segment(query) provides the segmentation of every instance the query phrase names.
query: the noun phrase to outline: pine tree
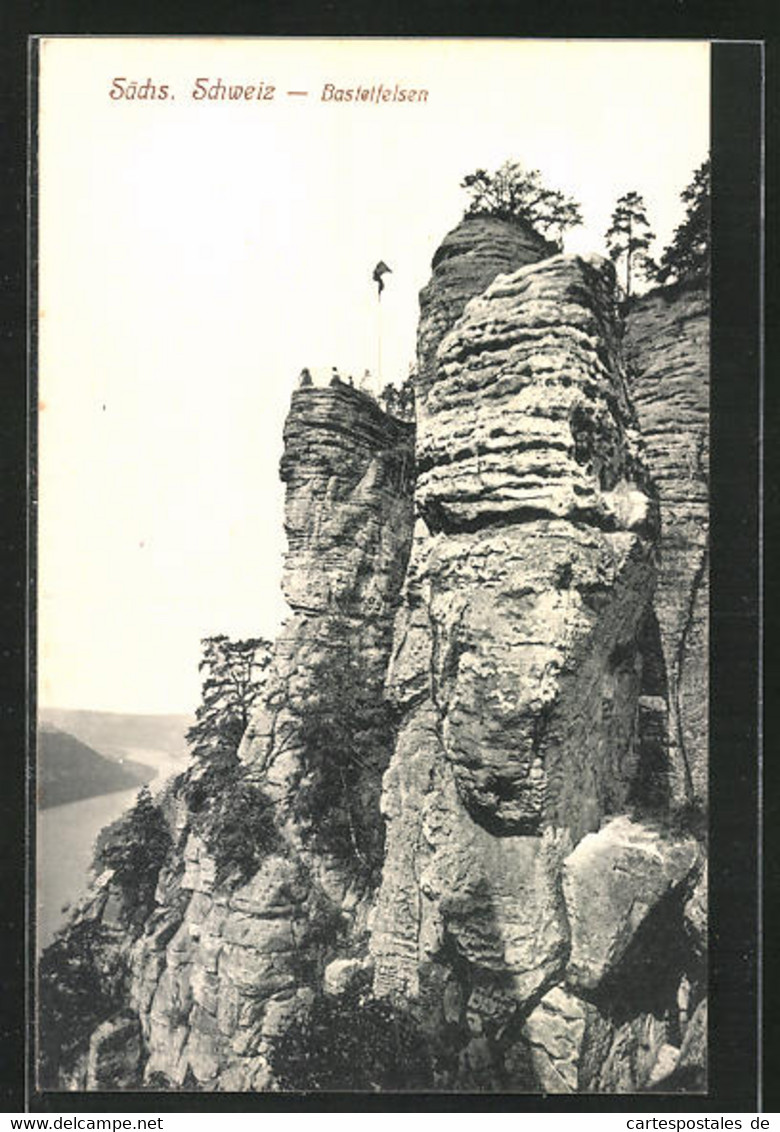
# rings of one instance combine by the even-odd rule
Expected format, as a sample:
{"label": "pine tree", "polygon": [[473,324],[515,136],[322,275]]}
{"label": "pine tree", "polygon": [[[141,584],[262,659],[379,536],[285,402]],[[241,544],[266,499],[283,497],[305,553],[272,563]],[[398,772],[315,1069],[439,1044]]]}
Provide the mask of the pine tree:
{"label": "pine tree", "polygon": [[643,198],[633,190],[620,197],[616,204],[606,238],[609,255],[616,264],[622,259],[625,263],[625,293],[627,300],[632,295],[632,278],[638,266],[646,276],[652,276],[654,268],[647,251],[654,236],[646,216],[646,208]]}
{"label": "pine tree", "polygon": [[255,702],[265,686],[272,646],[263,639],[230,640],[225,634],[203,639],[203,657],[200,667],[205,673],[202,689],[202,701],[196,712],[196,724],[186,733],[195,759],[179,781],[179,788],[189,807],[191,829],[201,837],[216,866],[218,883],[241,882],[253,874],[264,857],[276,847],[278,839],[272,802],[238,758],[238,750]]}
{"label": "pine tree", "polygon": [[172,845],[171,835],[162,812],[152,798],[149,788],[145,786],[139,791],[134,807],[104,831],[96,850],[95,860],[100,869],[113,869],[113,880],[122,891],[129,919],[137,923],[142,922],[151,910],[159,872]]}
{"label": "pine tree", "polygon": [[708,278],[710,269],[710,232],[711,210],[710,163],[708,158],[695,172],[692,182],[681,192],[681,199],[687,208],[683,222],[676,229],[671,243],[664,251],[660,259],[657,276],[660,282],[683,281]]}
{"label": "pine tree", "polygon": [[561,252],[563,248],[563,240],[564,232],[571,228],[582,225],[583,221],[580,205],[571,198],[566,198],[564,194],[557,190],[547,192],[540,206],[541,213],[535,225],[544,235],[552,238]]}
{"label": "pine tree", "polygon": [[265,683],[265,671],[271,661],[271,643],[261,639],[231,641],[225,634],[203,639],[203,655],[199,668],[206,673],[202,686],[202,700],[196,712],[196,722],[187,733],[187,739],[195,756],[207,757],[217,748],[228,746],[236,751],[247,726],[252,706]]}

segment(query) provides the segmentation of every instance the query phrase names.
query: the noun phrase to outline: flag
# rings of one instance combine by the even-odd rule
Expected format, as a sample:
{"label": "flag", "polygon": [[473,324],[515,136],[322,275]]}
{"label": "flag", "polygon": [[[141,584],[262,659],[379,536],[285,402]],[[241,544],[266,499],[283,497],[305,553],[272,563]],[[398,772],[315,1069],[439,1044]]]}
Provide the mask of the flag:
{"label": "flag", "polygon": [[382,276],[386,273],[393,271],[387,264],[380,260],[374,269],[372,277],[378,286],[378,295],[381,296],[382,291],[384,288],[384,284]]}

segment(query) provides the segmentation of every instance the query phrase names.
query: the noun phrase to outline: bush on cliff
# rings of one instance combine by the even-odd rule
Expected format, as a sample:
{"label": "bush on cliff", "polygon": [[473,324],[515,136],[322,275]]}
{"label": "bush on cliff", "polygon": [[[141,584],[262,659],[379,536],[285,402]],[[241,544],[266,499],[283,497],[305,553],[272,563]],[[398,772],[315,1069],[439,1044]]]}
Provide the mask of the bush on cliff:
{"label": "bush on cliff", "polygon": [[193,828],[202,838],[209,854],[215,862],[217,884],[223,884],[229,880],[237,884],[244,883],[256,872],[264,858],[281,847],[281,839],[276,826],[274,804],[265,792],[247,777],[244,767],[237,763],[220,783],[218,792],[213,795],[208,805],[194,821]]}
{"label": "bush on cliff", "polygon": [[40,1088],[56,1088],[60,1085],[59,1074],[71,1072],[95,1028],[126,1005],[127,968],[110,932],[97,921],[79,921],[67,927],[43,953],[39,962],[37,1004],[38,1072]]}
{"label": "bush on cliff", "polygon": [[372,747],[378,734],[384,736],[390,724],[384,706],[366,698],[356,665],[346,660],[331,665],[320,674],[320,709],[312,709],[303,720],[299,735],[303,750],[304,773],[293,802],[296,816],[309,826],[313,845],[319,852],[332,855],[367,880],[375,879],[382,867],[384,854],[384,824],[376,819],[375,799],[379,776]]}
{"label": "bush on cliff", "polygon": [[172,839],[163,814],[152,798],[148,787],[143,787],[139,793],[134,807],[101,833],[96,847],[95,864],[100,869],[113,869],[112,882],[121,889],[128,922],[140,924],[152,910],[159,873],[172,847]]}
{"label": "bush on cliff", "polygon": [[185,800],[190,811],[188,830],[201,838],[215,863],[217,883],[221,884],[230,879],[236,883],[243,883],[256,871],[264,857],[279,848],[280,840],[275,821],[273,803],[261,788],[249,776],[246,768],[238,760],[236,742],[228,736],[214,742],[208,758],[199,760],[178,780],[177,791]]}
{"label": "bush on cliff", "polygon": [[413,1020],[386,1000],[372,998],[368,977],[364,976],[340,996],[319,995],[308,1012],[272,1041],[269,1061],[281,1089],[295,1091],[323,1090],[338,1091],[423,1091],[432,1087],[433,1075],[426,1041]]}

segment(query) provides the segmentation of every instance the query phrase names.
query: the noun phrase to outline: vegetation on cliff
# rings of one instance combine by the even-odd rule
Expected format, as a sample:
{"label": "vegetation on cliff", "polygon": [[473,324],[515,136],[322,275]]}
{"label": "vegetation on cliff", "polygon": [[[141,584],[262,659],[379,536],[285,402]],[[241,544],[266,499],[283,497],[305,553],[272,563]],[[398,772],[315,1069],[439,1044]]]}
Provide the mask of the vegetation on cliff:
{"label": "vegetation on cliff", "polygon": [[606,237],[608,253],[616,264],[622,262],[625,270],[624,292],[627,299],[632,297],[632,283],[638,272],[647,282],[668,285],[702,284],[708,280],[710,271],[711,218],[710,162],[708,158],[695,172],[691,181],[681,192],[680,198],[685,208],[684,218],[675,230],[672,240],[656,262],[648,251],[654,237],[646,213],[646,205],[640,194],[634,191],[625,194],[617,201]]}
{"label": "vegetation on cliff", "polygon": [[675,231],[672,241],[661,255],[656,275],[660,283],[695,281],[703,281],[709,278],[710,268],[711,216],[710,162],[708,158],[695,172],[692,181],[681,193],[681,199],[686,207],[685,217]]}
{"label": "vegetation on cliff", "polygon": [[38,979],[38,1074],[40,1088],[56,1088],[60,1083],[60,1074],[70,1072],[96,1027],[124,1006],[126,999],[128,970],[124,953],[117,949],[113,933],[96,921],[88,920],[70,924],[44,952],[40,960]]}
{"label": "vegetation on cliff", "polygon": [[[635,190],[624,193],[616,202],[605,237],[607,252],[614,262],[623,267],[623,288],[626,299],[631,299],[638,278],[662,284],[700,282],[709,278],[710,234],[710,162],[708,158],[695,172],[691,181],[682,191],[681,200],[685,208],[684,218],[675,230],[672,240],[656,262],[650,253],[650,247],[655,237],[648,220],[646,204],[641,194]],[[489,216],[523,222],[540,234],[553,239],[559,250],[563,250],[563,236],[566,231],[583,223],[580,204],[560,191],[546,187],[539,170],[526,170],[518,161],[508,160],[492,173],[480,168],[465,177],[460,185],[469,193],[470,200],[465,217]]]}
{"label": "vegetation on cliff", "polygon": [[173,845],[167,823],[160,808],[155,804],[147,787],[139,791],[135,805],[102,833],[98,840],[95,856],[95,866],[98,871],[112,870],[112,883],[121,890],[123,903],[129,921],[140,926],[152,910],[159,873]]}
{"label": "vegetation on cliff", "polygon": [[427,1040],[409,1014],[387,1001],[371,996],[370,976],[358,978],[341,996],[319,995],[308,1012],[295,1020],[284,1033],[273,1040],[269,1059],[280,1089],[296,1092],[314,1090],[337,1091],[420,1091],[432,1088],[433,1076]]}
{"label": "vegetation on cliff", "polygon": [[194,810],[190,830],[201,836],[210,857],[215,861],[217,884],[240,884],[249,879],[256,871],[263,859],[281,845],[273,802],[257,783],[253,782],[235,755],[224,751],[209,765],[206,775],[187,785],[184,796],[199,798],[198,809]]}
{"label": "vegetation on cliff", "polygon": [[492,173],[480,168],[465,177],[461,183],[472,199],[465,216],[493,216],[504,219],[523,221],[539,233],[551,236],[562,251],[564,232],[583,223],[580,205],[561,191],[547,188],[544,184],[539,170],[525,170],[519,162],[508,160]]}
{"label": "vegetation on cliff", "polygon": [[265,686],[272,645],[263,639],[255,638],[234,641],[223,635],[203,639],[203,654],[199,669],[204,673],[201,703],[196,712],[196,722],[186,735],[193,754],[193,765],[179,780],[178,787],[191,813],[190,829],[201,837],[216,866],[218,883],[239,883],[250,877],[264,857],[279,844],[272,804],[258,784],[250,779],[238,759],[238,749],[249,720],[252,707]]}
{"label": "vegetation on cliff", "polygon": [[375,731],[386,734],[390,726],[387,706],[366,696],[355,661],[348,657],[341,662],[332,664],[321,673],[320,709],[311,711],[302,722],[300,736],[303,749],[304,773],[292,804],[295,814],[309,827],[313,848],[351,866],[365,879],[378,879],[384,856],[383,823],[379,822],[361,784],[375,761]]}
{"label": "vegetation on cliff", "polygon": [[646,214],[646,205],[641,195],[635,191],[630,191],[619,198],[612,215],[610,226],[605,235],[609,256],[617,266],[622,260],[625,270],[623,288],[626,299],[630,299],[632,295],[632,281],[638,270],[648,279],[653,277],[654,266],[648,250],[652,241],[655,237],[651,230]]}
{"label": "vegetation on cliff", "polygon": [[196,711],[196,722],[188,731],[186,737],[195,758],[205,760],[227,748],[237,750],[250,718],[251,709],[264,687],[266,671],[270,663],[272,645],[259,637],[232,641],[224,634],[202,639],[203,652],[199,668],[204,675],[201,692],[201,702]]}
{"label": "vegetation on cliff", "polygon": [[[127,1006],[128,979],[127,942],[137,938],[152,911],[159,874],[173,846],[167,823],[146,786],[142,788],[133,807],[100,834],[95,851],[94,870],[108,874],[104,897],[88,913],[71,921],[42,954],[38,975],[39,1078],[42,1088],[56,1088],[61,1082],[61,1076],[72,1071],[95,1028]],[[103,923],[106,901],[113,898],[116,903],[113,924]]]}

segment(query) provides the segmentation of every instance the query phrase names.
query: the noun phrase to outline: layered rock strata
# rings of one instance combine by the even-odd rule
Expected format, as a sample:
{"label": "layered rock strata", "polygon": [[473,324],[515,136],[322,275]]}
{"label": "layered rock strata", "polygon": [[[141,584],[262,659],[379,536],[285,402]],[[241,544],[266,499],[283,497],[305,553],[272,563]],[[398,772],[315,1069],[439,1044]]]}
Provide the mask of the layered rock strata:
{"label": "layered rock strata", "polygon": [[655,606],[662,637],[669,703],[668,734],[673,792],[678,804],[693,802],[706,809],[708,752],[708,621],[709,599],[708,523],[709,399],[709,294],[703,286],[689,286],[657,291],[639,299],[626,320],[625,350],[632,395],[644,441],[647,465],[658,491],[662,524],[662,551],[659,564]]}
{"label": "layered rock strata", "polygon": [[[170,791],[164,803],[176,846],[159,875],[154,909],[137,931],[109,870],[75,918],[100,924],[109,965],[127,959],[131,983],[124,1008],[96,1029],[66,1086],[271,1090],[268,1048],[322,994],[338,996],[373,969],[374,994],[410,1011],[427,1038],[437,1088],[471,1091],[626,1092],[704,1088],[706,1067],[706,867],[702,847],[690,833],[669,832],[669,804],[705,800],[706,584],[706,304],[701,291],[650,294],[631,309],[625,340],[608,262],[560,255],[523,225],[483,217],[467,219],[443,240],[421,299],[416,431],[347,386],[296,391],[286,425],[281,474],[286,485],[284,590],[291,612],[275,645],[269,678],[240,747],[240,771],[273,805],[277,839],[250,876],[221,878],[182,791]],[[340,845],[331,842],[341,785],[350,795]]]}
{"label": "layered rock strata", "polygon": [[[356,948],[365,936],[370,887],[361,860],[349,862],[317,847],[316,822],[328,820],[326,797],[321,810],[303,817],[294,804],[307,779],[307,727],[317,715],[348,717],[360,751],[345,765],[356,820],[374,837],[362,849],[382,857],[382,830],[378,810],[381,777],[390,756],[392,732],[382,692],[391,640],[393,618],[409,552],[412,524],[413,428],[385,415],[371,400],[344,386],[295,392],[287,421],[281,475],[286,484],[285,524],[288,540],[283,589],[292,611],[276,643],[270,678],[244,739],[239,756],[276,807],[283,843],[248,881],[238,887],[217,884],[213,863],[198,837],[188,837],[182,865],[163,874],[158,892],[159,914],[135,947],[133,1003],[141,1019],[146,1052],[145,1077],[179,1087],[190,1081],[201,1089],[258,1090],[272,1086],[265,1054],[269,1040],[310,1004],[338,938],[348,934]],[[343,758],[344,751],[331,750],[328,758]]]}
{"label": "layered rock strata", "polygon": [[[658,765],[657,718],[666,706],[658,684],[659,648],[652,607],[658,514],[624,377],[612,268],[603,260],[556,256],[495,278],[440,340],[417,399],[418,522],[388,677],[388,693],[400,715],[398,742],[384,781],[382,804],[388,823],[387,850],[372,933],[376,993],[417,1001],[433,1042],[448,1032],[457,1066],[441,1083],[476,1088],[519,1087],[518,1050],[530,1050],[522,1023],[545,993],[571,976],[567,966],[575,943],[562,879],[572,868],[574,846],[608,816],[657,801]],[[584,1087],[634,1087],[648,1082],[654,1058],[626,1067],[637,1032],[653,1031],[656,1054],[666,1042],[666,1026],[647,1010],[625,1021],[622,1033],[597,1006],[573,1005],[570,1021],[602,1018],[600,1043],[620,1068],[609,1071],[597,1057]],[[652,881],[627,872],[627,899],[654,905]],[[674,882],[686,885],[697,863],[697,853],[687,844]],[[602,884],[612,867],[606,858],[591,881]],[[636,913],[623,942],[627,946],[643,917]],[[604,966],[611,971],[619,962],[614,948]]]}
{"label": "layered rock strata", "polygon": [[489,216],[477,216],[466,218],[444,237],[432,260],[432,277],[420,294],[420,316],[417,341],[418,363],[417,384],[423,395],[434,378],[436,350],[441,339],[462,314],[466,303],[485,289],[500,272],[511,272],[524,265],[536,262],[552,254],[557,249],[529,226]]}

